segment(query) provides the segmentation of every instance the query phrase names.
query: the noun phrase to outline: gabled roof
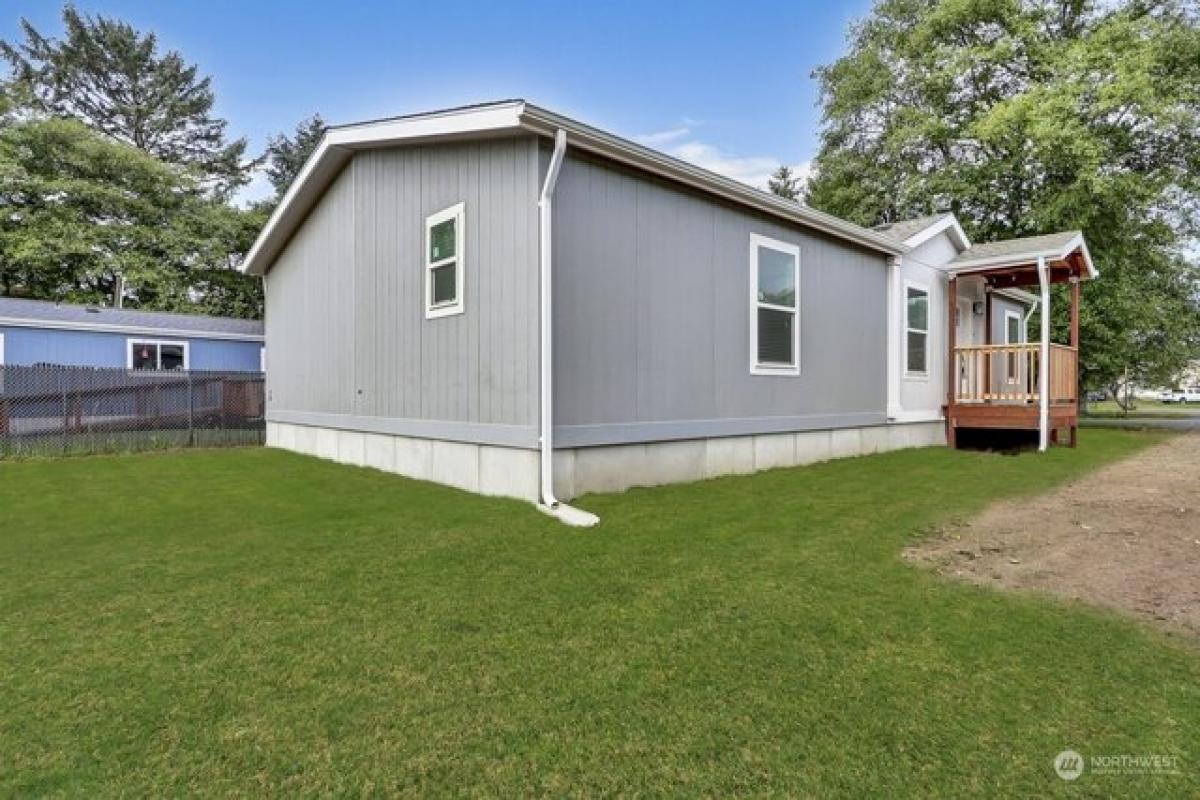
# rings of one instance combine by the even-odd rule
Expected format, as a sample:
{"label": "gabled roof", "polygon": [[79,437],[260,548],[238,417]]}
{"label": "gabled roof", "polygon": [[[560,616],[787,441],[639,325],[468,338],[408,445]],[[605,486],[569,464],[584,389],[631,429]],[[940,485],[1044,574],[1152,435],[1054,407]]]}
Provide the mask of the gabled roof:
{"label": "gabled roof", "polygon": [[1098,276],[1081,231],[1067,231],[1035,236],[973,245],[961,253],[944,267],[947,271],[958,272],[980,270],[992,267],[998,268],[1015,265],[1036,263],[1040,257],[1050,261],[1062,261],[1078,249],[1081,254],[1090,279]]}
{"label": "gabled roof", "polygon": [[872,229],[892,237],[910,247],[916,247],[944,231],[948,233],[960,251],[969,247],[971,243],[953,213],[946,212],[878,225]]}
{"label": "gabled roof", "polygon": [[0,297],[0,326],[27,327],[196,337],[200,338],[257,341],[263,339],[263,325],[262,321],[176,313],[146,311],[63,304],[47,301],[18,298]]}
{"label": "gabled roof", "polygon": [[260,233],[241,268],[250,274],[264,274],[335,176],[356,151],[422,142],[509,135],[523,132],[552,137],[559,128],[566,133],[568,146],[592,152],[656,175],[782,219],[805,226],[882,253],[898,255],[908,248],[890,237],[704,169],[636,143],[517,99],[329,128]]}

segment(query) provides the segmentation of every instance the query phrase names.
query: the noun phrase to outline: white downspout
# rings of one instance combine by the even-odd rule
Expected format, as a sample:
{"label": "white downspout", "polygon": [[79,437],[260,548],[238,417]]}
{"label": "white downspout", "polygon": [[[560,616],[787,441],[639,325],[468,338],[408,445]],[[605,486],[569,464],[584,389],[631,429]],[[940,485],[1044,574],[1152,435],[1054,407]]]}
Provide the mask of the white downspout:
{"label": "white downspout", "polygon": [[902,257],[897,255],[890,258],[887,276],[886,299],[886,312],[885,316],[887,328],[886,343],[887,380],[886,385],[886,414],[889,421],[896,421],[902,414],[900,399],[900,325],[899,306],[901,295]]}
{"label": "white downspout", "polygon": [[1037,270],[1041,295],[1040,301],[1041,313],[1041,334],[1039,364],[1039,452],[1047,451],[1049,441],[1049,382],[1050,360],[1050,305],[1049,282],[1045,257],[1038,257]]}
{"label": "white downspout", "polygon": [[567,145],[565,131],[560,129],[555,132],[555,145],[538,202],[539,222],[539,295],[540,381],[539,423],[540,433],[540,509],[568,525],[588,527],[598,524],[599,518],[590,513],[559,502],[553,492],[553,415],[552,284],[552,200]]}

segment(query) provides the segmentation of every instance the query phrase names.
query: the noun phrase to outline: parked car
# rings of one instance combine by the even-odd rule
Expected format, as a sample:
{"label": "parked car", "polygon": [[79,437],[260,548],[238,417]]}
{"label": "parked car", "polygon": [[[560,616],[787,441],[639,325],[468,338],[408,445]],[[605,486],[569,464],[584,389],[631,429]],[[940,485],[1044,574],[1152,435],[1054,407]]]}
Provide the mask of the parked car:
{"label": "parked car", "polygon": [[1178,403],[1182,404],[1191,403],[1200,403],[1200,386],[1194,386],[1181,389],[1165,390],[1159,394],[1158,399],[1164,403]]}

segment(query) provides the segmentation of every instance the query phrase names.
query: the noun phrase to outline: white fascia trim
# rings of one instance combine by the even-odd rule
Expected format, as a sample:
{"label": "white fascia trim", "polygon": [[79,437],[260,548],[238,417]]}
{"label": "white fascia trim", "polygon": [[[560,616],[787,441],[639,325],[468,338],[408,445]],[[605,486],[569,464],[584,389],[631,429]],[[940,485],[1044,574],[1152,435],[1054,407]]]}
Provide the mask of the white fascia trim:
{"label": "white fascia trim", "polygon": [[948,231],[960,252],[970,247],[971,243],[955,216],[951,213],[924,229],[904,240],[905,245],[914,248],[928,241],[944,231]]}
{"label": "white fascia trim", "polygon": [[787,200],[641,145],[533,105],[525,103],[521,113],[522,126],[529,131],[551,137],[558,128],[567,131],[575,148],[592,152],[709,193],[821,231],[888,255],[900,255],[910,249],[895,239],[793,201]]}
{"label": "white fascia trim", "polygon": [[254,342],[263,342],[266,338],[260,334],[242,334],[200,331],[192,331],[184,329],[155,328],[121,325],[109,325],[105,324],[34,320],[23,318],[0,317],[0,326],[71,331],[124,334],[152,337],[160,336],[183,337],[190,339]]}
{"label": "white fascia trim", "polygon": [[455,110],[330,128],[307,160],[258,236],[240,267],[244,273],[258,275],[264,274],[272,261],[278,256],[290,235],[338,172],[351,158],[355,150],[418,141],[484,133],[516,132],[520,130],[520,113],[523,103],[509,102],[486,107]]}

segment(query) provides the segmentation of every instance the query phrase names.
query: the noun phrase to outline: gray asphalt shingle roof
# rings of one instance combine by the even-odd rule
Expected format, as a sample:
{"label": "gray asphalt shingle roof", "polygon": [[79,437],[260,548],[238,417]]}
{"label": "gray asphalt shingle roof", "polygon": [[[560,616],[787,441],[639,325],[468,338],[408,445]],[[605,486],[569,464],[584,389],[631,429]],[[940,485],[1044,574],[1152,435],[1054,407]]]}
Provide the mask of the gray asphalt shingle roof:
{"label": "gray asphalt shingle roof", "polygon": [[220,334],[224,336],[262,337],[263,333],[262,321],[188,314],[145,311],[62,304],[52,302],[19,298],[0,297],[0,325],[5,318],[36,322],[49,322],[57,325],[114,326],[152,330],[166,330],[191,333],[201,336],[205,334]]}
{"label": "gray asphalt shingle roof", "polygon": [[949,211],[936,214],[874,226],[873,230],[886,235],[902,242],[946,217],[950,216]]}
{"label": "gray asphalt shingle roof", "polygon": [[985,259],[1003,258],[1010,256],[1017,257],[1061,252],[1075,239],[1081,235],[1079,231],[1067,231],[1000,241],[975,244],[962,252],[946,266],[953,267],[957,264]]}

